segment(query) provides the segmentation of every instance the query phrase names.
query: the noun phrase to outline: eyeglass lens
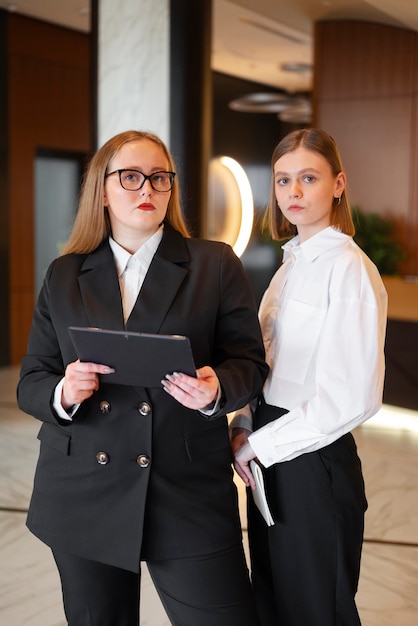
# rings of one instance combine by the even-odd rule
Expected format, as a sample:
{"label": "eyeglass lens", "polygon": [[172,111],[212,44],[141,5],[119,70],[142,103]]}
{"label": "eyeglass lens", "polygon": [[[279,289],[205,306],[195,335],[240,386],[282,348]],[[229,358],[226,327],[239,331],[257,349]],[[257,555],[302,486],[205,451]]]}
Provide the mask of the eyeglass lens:
{"label": "eyeglass lens", "polygon": [[169,191],[172,187],[174,180],[174,174],[170,172],[160,171],[154,173],[148,176],[145,175],[139,171],[133,170],[120,170],[120,181],[123,188],[127,190],[139,190],[147,179],[150,181],[152,188],[156,191],[162,192]]}

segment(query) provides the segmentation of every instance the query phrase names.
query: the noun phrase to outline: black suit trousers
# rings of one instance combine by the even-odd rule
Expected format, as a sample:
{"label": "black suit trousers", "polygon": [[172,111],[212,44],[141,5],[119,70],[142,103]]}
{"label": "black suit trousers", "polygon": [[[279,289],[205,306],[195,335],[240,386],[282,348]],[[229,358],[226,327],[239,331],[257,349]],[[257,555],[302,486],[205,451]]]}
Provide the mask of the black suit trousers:
{"label": "black suit trousers", "polygon": [[[249,578],[242,546],[233,549],[210,555],[190,558],[151,562],[147,563],[153,581],[171,623],[176,626],[260,626]],[[53,551],[61,578],[65,613],[69,626],[139,626],[140,574],[99,563],[64,553]]]}
{"label": "black suit trousers", "polygon": [[[262,626],[360,626],[360,621],[355,602],[355,596],[358,584],[364,525],[364,514],[367,507],[361,466],[353,436],[347,434],[323,449],[302,455],[290,461],[279,463],[263,470],[267,494],[275,525],[268,528],[248,493],[249,536],[253,584]],[[286,411],[262,404],[260,410],[258,428],[273,418],[272,410],[277,418]]]}

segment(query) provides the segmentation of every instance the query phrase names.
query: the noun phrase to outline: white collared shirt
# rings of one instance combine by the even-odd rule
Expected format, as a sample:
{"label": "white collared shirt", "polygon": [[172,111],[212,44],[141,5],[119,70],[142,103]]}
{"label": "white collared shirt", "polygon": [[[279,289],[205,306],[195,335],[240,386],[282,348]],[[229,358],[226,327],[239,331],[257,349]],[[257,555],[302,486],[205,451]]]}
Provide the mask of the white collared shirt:
{"label": "white collared shirt", "polygon": [[135,303],[149,267],[162,238],[163,232],[163,227],[161,227],[132,255],[115,241],[112,237],[109,237],[109,242],[117,269],[122,299],[125,324],[129,316]]}
{"label": "white collared shirt", "polygon": [[249,441],[258,458],[267,467],[274,463],[293,459],[301,454],[324,447],[350,431],[377,412],[381,405],[384,377],[384,347],[387,313],[387,294],[376,267],[349,236],[329,227],[300,244],[297,236],[283,246],[284,252],[283,264],[275,274],[261,302],[259,314],[270,372],[264,386],[265,403],[288,409],[288,413],[250,435]]}

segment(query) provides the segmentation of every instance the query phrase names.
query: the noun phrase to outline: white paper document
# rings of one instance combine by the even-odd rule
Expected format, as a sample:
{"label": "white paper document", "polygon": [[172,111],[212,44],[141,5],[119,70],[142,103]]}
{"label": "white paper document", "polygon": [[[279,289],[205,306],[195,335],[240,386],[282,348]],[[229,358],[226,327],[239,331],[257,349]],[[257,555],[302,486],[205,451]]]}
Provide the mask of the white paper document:
{"label": "white paper document", "polygon": [[256,490],[251,490],[254,501],[256,505],[260,511],[266,522],[269,527],[275,524],[270,511],[266,496],[262,471],[259,465],[254,461],[254,460],[250,460],[250,468],[255,480],[256,484]]}

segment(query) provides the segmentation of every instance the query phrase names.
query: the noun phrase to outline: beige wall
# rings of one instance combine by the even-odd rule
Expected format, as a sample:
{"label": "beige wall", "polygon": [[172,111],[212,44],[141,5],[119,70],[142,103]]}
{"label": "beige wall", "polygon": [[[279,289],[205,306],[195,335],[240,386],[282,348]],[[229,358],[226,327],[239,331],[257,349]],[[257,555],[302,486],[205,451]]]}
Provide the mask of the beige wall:
{"label": "beige wall", "polygon": [[353,204],[360,206],[365,212],[375,212],[395,220],[395,235],[406,251],[406,257],[401,269],[404,274],[418,275],[418,36],[416,32],[365,22],[345,21],[317,22],[315,29],[314,123],[334,136],[340,149],[348,177],[350,198]]}

